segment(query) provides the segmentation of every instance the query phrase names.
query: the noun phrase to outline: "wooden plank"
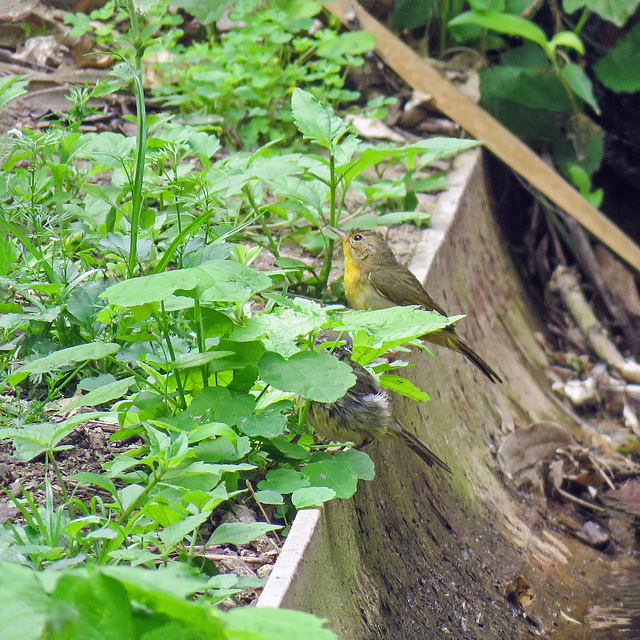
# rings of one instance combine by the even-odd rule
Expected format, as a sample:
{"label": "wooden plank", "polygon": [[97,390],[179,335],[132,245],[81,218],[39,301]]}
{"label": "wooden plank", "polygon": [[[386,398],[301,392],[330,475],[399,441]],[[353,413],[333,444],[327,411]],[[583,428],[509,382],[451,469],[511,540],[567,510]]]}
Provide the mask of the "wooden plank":
{"label": "wooden plank", "polygon": [[328,10],[344,21],[348,4],[352,5],[363,28],[371,33],[376,39],[378,52],[382,55],[386,63],[414,89],[432,96],[437,107],[506,163],[549,199],[579,222],[595,236],[636,270],[640,271],[640,247],[588,202],[565,180],[526,145],[484,110],[470,100],[428,63],[376,20],[354,0],[338,0],[323,3]]}

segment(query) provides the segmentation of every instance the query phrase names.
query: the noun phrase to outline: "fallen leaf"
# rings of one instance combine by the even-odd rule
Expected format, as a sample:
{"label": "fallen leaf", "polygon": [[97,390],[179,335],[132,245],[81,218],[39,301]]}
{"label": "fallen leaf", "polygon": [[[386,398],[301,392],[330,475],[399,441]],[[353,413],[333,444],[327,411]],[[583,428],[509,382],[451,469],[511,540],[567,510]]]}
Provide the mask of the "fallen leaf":
{"label": "fallen leaf", "polygon": [[538,462],[551,456],[557,449],[574,443],[573,439],[565,429],[556,423],[545,421],[541,421],[528,426],[517,429],[505,437],[500,446],[498,453],[499,459],[504,472],[510,477],[523,470],[534,465]]}
{"label": "fallen leaf", "polygon": [[530,585],[524,578],[522,575],[517,575],[511,582],[506,585],[506,596],[508,601],[519,606],[523,609],[529,606],[535,598],[535,594]]}
{"label": "fallen leaf", "polygon": [[363,116],[353,115],[348,115],[345,119],[356,128],[361,135],[367,138],[386,139],[401,143],[406,142],[405,138],[393,130],[385,124],[378,118],[368,118]]}

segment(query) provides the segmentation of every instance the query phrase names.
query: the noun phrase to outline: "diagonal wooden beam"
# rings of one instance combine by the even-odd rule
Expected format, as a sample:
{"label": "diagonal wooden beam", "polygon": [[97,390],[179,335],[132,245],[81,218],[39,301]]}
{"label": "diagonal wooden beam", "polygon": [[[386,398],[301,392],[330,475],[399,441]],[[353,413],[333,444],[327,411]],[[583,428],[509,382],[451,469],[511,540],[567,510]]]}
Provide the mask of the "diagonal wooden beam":
{"label": "diagonal wooden beam", "polygon": [[360,25],[375,37],[377,49],[387,64],[413,88],[432,97],[437,107],[506,163],[549,199],[579,222],[595,236],[640,273],[640,248],[614,224],[589,203],[566,181],[525,144],[485,111],[469,99],[435,69],[376,20],[354,0],[338,0],[324,3],[325,8],[345,22],[345,13],[350,3],[356,12]]}

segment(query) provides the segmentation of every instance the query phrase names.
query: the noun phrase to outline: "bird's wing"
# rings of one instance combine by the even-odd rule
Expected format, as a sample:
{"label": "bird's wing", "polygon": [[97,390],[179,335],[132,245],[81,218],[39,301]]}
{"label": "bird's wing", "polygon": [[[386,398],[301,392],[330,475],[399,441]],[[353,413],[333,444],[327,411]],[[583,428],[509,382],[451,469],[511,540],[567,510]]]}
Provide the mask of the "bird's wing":
{"label": "bird's wing", "polygon": [[349,363],[356,377],[356,381],[349,391],[357,395],[362,396],[381,392],[381,388],[376,379],[373,375],[358,363],[350,360]]}
{"label": "bird's wing", "polygon": [[406,268],[400,266],[395,268],[385,268],[369,272],[369,280],[380,295],[397,305],[401,306],[414,304],[421,305],[428,311],[435,311],[446,318],[446,313],[429,295],[414,274]]}

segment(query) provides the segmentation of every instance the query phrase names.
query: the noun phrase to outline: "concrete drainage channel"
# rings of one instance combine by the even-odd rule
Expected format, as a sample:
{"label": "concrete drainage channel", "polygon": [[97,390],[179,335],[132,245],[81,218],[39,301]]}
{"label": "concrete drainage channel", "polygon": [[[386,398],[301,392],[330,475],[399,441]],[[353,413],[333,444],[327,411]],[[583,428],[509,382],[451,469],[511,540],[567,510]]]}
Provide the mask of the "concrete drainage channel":
{"label": "concrete drainage channel", "polygon": [[[537,512],[502,478],[493,452],[504,435],[503,424],[521,426],[540,420],[553,420],[572,430],[573,420],[551,394],[543,369],[544,357],[535,339],[536,324],[489,205],[481,152],[476,151],[461,155],[450,178],[451,188],[440,198],[429,229],[424,230],[410,267],[425,283],[432,296],[451,314],[465,312],[469,316],[458,324],[460,334],[503,376],[504,384],[493,385],[461,356],[436,347],[435,360],[424,353],[414,353],[409,375],[431,394],[431,402],[417,403],[398,397],[393,411],[453,469],[452,477],[426,466],[400,443],[385,440],[367,448],[376,465],[376,480],[362,483],[353,499],[329,502],[324,508],[300,511],[257,606],[304,610],[323,617],[342,640],[472,638],[508,639],[547,636],[585,615],[587,598],[601,576],[593,568],[603,565],[598,553],[551,529]],[[537,598],[526,614],[507,600],[507,584],[521,574]]]}

